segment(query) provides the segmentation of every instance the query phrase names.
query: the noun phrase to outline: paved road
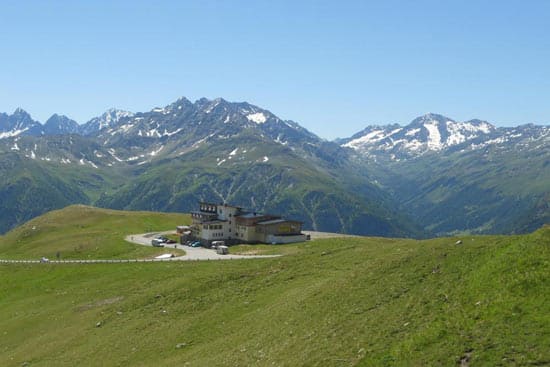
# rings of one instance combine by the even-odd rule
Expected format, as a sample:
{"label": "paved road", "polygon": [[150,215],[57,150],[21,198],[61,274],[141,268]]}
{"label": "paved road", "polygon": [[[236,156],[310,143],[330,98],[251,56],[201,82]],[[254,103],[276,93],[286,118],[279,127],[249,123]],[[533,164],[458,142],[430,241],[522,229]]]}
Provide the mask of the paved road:
{"label": "paved road", "polygon": [[[177,244],[172,244],[165,247],[166,253],[170,253],[170,249],[177,248],[185,251],[187,255],[160,259],[102,259],[70,260],[48,260],[47,263],[58,264],[83,264],[106,263],[130,263],[180,261],[197,261],[220,260],[251,259],[278,257],[282,255],[220,255],[213,250],[204,248],[194,248]],[[146,246],[151,246],[151,240],[156,236],[162,234],[173,233],[172,230],[167,232],[159,232],[130,235],[125,238],[128,242]],[[37,260],[6,260],[0,259],[0,264],[33,264],[40,263],[43,261]]]}
{"label": "paved road", "polygon": [[[277,257],[282,255],[221,255],[216,253],[215,250],[199,247],[195,248],[178,244],[166,244],[164,248],[168,254],[171,249],[175,248],[183,250],[187,253],[183,256],[171,258],[175,260],[191,261],[198,260],[220,260],[243,259],[266,258]],[[172,230],[167,232],[158,232],[141,234],[137,234],[126,236],[125,240],[133,243],[147,246],[151,246],[151,240],[158,235],[172,233],[174,232]]]}
{"label": "paved road", "polygon": [[[187,253],[183,256],[178,256],[170,258],[158,259],[131,259],[127,260],[115,259],[105,259],[69,260],[49,260],[48,263],[58,264],[71,263],[87,264],[98,263],[121,263],[177,261],[194,261],[217,260],[252,259],[278,257],[282,255],[220,255],[213,250],[200,247],[195,248],[178,244],[173,244],[164,246],[166,253],[170,253],[170,249],[177,248],[185,251]],[[130,235],[126,236],[125,240],[132,243],[147,246],[151,246],[151,240],[156,236],[163,234],[173,233],[173,231],[157,232]],[[305,234],[310,234],[312,240],[324,238],[341,237],[354,237],[351,235],[346,235],[335,233],[316,232],[310,231],[304,231]],[[0,259],[0,263],[40,263],[40,260],[4,260]]]}
{"label": "paved road", "polygon": [[[85,264],[108,263],[125,263],[152,262],[171,261],[178,260],[177,256],[176,258],[162,259],[87,259],[81,260],[77,259],[71,260],[49,260],[45,263],[62,264]],[[42,263],[45,261],[37,260],[12,260],[0,259],[0,264],[29,264]]]}

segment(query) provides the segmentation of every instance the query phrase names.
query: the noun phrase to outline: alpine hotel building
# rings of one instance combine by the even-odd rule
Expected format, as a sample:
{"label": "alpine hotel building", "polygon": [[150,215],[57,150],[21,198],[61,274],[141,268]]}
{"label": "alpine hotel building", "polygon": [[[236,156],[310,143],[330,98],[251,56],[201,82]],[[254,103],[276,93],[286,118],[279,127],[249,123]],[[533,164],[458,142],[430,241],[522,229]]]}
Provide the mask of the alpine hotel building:
{"label": "alpine hotel building", "polygon": [[242,243],[257,243],[280,244],[306,241],[306,235],[301,233],[302,227],[302,222],[284,219],[282,217],[266,214],[243,212],[242,208],[225,204],[217,204],[201,202],[199,211],[191,212],[192,218],[191,233],[194,238],[200,241],[204,244],[209,244],[213,241],[225,241],[229,244]]}

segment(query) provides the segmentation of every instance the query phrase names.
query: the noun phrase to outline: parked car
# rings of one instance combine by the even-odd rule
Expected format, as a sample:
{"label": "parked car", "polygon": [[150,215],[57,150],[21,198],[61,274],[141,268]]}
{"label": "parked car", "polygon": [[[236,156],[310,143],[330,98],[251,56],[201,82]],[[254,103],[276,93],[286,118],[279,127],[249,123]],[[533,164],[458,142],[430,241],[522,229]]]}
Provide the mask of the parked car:
{"label": "parked car", "polygon": [[190,246],[193,247],[201,247],[202,243],[201,245],[201,242],[197,241],[193,242],[192,242]]}
{"label": "parked car", "polygon": [[216,249],[220,246],[224,246],[225,244],[225,242],[223,241],[214,241],[211,243],[211,247],[212,249]]}
{"label": "parked car", "polygon": [[224,245],[219,245],[216,250],[217,254],[224,255],[228,254],[229,252],[228,247]]}
{"label": "parked car", "polygon": [[157,236],[155,239],[162,243],[168,243],[169,239],[167,237],[163,236]]}
{"label": "parked car", "polygon": [[151,245],[154,247],[164,247],[164,244],[161,239],[160,241],[158,238],[156,238],[151,241]]}

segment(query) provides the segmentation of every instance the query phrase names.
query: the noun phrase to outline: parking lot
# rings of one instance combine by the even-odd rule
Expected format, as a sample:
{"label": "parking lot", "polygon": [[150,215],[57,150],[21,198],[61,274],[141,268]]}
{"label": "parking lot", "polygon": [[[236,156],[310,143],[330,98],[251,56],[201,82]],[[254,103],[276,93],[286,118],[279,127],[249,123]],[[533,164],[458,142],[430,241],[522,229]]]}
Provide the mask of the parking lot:
{"label": "parking lot", "polygon": [[[243,259],[266,258],[277,257],[281,255],[230,255],[232,254],[223,255],[217,254],[215,249],[207,249],[203,247],[193,247],[182,245],[177,243],[175,244],[163,244],[167,254],[172,249],[178,249],[183,250],[187,253],[183,256],[179,256],[172,258],[175,260],[191,261],[202,260],[222,260]],[[167,232],[158,232],[139,234],[130,235],[126,237],[126,241],[146,246],[152,246],[151,241],[156,237],[167,234],[174,233],[172,230]]]}

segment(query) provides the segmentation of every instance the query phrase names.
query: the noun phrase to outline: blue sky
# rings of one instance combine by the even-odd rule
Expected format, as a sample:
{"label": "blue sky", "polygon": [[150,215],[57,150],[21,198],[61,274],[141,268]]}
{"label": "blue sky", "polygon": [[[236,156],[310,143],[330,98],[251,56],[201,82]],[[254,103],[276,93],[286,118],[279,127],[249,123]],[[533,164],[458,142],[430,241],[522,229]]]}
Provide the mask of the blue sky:
{"label": "blue sky", "polygon": [[11,112],[20,106],[42,123],[53,113],[62,113],[82,123],[112,107],[138,112],[169,104],[181,96],[191,99],[222,97],[231,101],[247,101],[269,110],[282,118],[293,120],[326,139],[349,136],[370,124],[406,123],[427,112],[441,113],[457,120],[482,118],[502,127],[530,122],[548,125],[550,117],[550,1],[423,1],[151,1],[0,1],[0,112]]}

